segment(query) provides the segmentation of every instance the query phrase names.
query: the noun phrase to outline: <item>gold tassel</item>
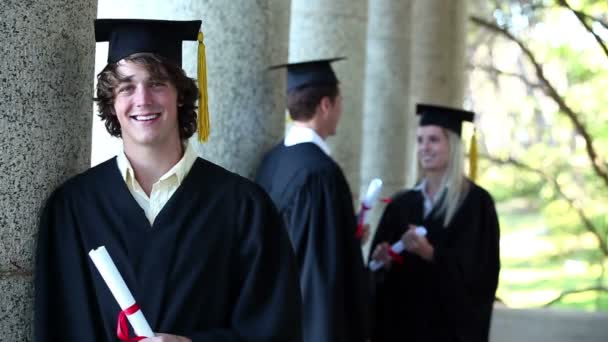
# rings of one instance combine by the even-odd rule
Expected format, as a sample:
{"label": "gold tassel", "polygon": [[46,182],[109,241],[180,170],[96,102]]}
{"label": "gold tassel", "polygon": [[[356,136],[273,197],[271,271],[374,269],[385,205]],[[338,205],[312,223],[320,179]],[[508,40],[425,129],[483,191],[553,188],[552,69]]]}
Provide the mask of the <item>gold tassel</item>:
{"label": "gold tassel", "polygon": [[198,125],[198,138],[199,142],[207,142],[209,137],[210,131],[209,113],[208,104],[206,58],[205,46],[203,41],[204,37],[203,33],[199,31],[198,38],[198,53],[197,74],[199,93]]}
{"label": "gold tassel", "polygon": [[476,181],[477,175],[478,159],[477,146],[476,131],[477,130],[473,129],[473,134],[471,138],[470,144],[469,155],[469,177],[471,180]]}

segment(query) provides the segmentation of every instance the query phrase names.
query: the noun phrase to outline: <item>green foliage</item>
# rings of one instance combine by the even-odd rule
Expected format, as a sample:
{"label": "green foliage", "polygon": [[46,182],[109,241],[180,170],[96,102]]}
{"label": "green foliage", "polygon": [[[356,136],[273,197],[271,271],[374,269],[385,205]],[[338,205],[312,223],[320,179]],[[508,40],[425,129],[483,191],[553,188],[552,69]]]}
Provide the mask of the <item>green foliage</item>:
{"label": "green foliage", "polygon": [[[602,271],[597,261],[604,258],[591,243],[593,241],[586,236],[581,238],[575,234],[547,228],[545,219],[532,210],[527,211],[512,203],[522,200],[513,200],[500,205],[502,234],[502,268],[498,296],[511,307],[529,307],[540,306],[554,299],[564,290],[582,289],[597,286],[601,278],[604,285],[608,283],[608,271],[602,276]],[[553,307],[577,309],[591,311],[601,310],[608,311],[608,304],[605,294],[592,291],[569,295],[552,305]],[[604,265],[608,269],[608,262]]]}
{"label": "green foliage", "polygon": [[[485,151],[491,158],[482,163],[481,184],[490,190],[498,204],[502,233],[502,267],[499,295],[508,305],[518,307],[539,306],[554,299],[562,292],[597,286],[608,287],[608,248],[599,248],[608,238],[608,184],[592,167],[587,144],[593,147],[601,163],[607,163],[608,143],[608,55],[570,9],[563,7],[558,0],[509,0],[487,2],[495,6],[479,16],[493,19],[498,30],[488,31],[473,26],[471,41],[481,45],[470,47],[472,64],[485,67],[471,72],[471,102],[476,104],[474,110],[480,114]],[[568,4],[575,10],[586,14],[585,20],[596,34],[605,31],[603,44],[608,45],[608,1],[569,0]],[[594,291],[567,295],[552,306],[590,310],[608,310],[608,294]],[[533,63],[506,34],[496,33],[503,28],[533,54],[548,84],[540,78]],[[487,66],[497,66],[499,76],[487,72]],[[577,129],[569,110],[583,127]],[[490,32],[494,35],[493,39],[479,39]],[[604,21],[592,24],[593,17]]]}
{"label": "green foliage", "polygon": [[581,50],[575,48],[569,45],[564,44],[548,51],[549,53],[548,59],[564,64],[567,78],[570,83],[573,84],[592,81],[596,77],[602,77],[598,74],[599,68],[589,62],[588,54]]}
{"label": "green foliage", "polygon": [[529,197],[539,193],[543,186],[541,177],[532,173],[521,173],[519,169],[511,166],[506,166],[502,167],[493,165],[487,165],[487,162],[483,162],[481,165],[484,171],[482,181],[486,187],[490,188],[495,201],[500,202],[516,197]]}

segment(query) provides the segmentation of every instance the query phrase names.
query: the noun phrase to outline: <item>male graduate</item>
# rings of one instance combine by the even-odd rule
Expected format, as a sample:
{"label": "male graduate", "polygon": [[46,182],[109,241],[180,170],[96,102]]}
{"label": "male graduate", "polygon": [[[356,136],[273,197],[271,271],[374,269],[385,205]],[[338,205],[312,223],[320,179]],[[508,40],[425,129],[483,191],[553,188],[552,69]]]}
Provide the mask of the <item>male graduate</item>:
{"label": "male graduate", "polygon": [[271,150],[265,157],[257,173],[257,182],[269,193],[284,219],[298,262],[303,303],[303,322],[304,342],[365,341],[368,335],[368,284],[362,258],[360,242],[355,236],[356,225],[352,196],[345,178],[339,166],[330,156],[330,151],[324,139],[334,134],[341,115],[341,97],[337,79],[329,63],[339,59],[323,60],[277,66],[287,68],[288,82],[288,108],[293,124],[284,140]]}
{"label": "male graduate", "polygon": [[[151,327],[158,335],[143,341],[301,341],[301,307],[296,265],[287,234],[271,201],[256,185],[197,156],[186,140],[197,130],[196,103],[198,95],[196,83],[185,75],[181,67],[182,40],[197,40],[201,21],[178,22],[174,21],[98,19],[95,23],[96,41],[109,41],[108,64],[98,77],[96,102],[109,134],[123,138],[123,153],[67,181],[50,196],[42,215],[38,241],[35,287],[35,341],[130,341],[139,339],[117,333],[117,318],[122,311],[87,254],[92,249],[105,246]],[[206,111],[206,97],[200,97],[201,113]]]}

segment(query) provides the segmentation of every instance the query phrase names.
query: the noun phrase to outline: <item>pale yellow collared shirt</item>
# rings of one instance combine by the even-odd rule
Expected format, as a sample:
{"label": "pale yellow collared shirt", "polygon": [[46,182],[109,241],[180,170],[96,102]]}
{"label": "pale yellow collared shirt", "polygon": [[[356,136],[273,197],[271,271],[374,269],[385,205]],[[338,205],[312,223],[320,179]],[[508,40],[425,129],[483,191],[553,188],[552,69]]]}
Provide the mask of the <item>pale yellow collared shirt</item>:
{"label": "pale yellow collared shirt", "polygon": [[154,182],[149,198],[135,177],[133,169],[123,150],[117,156],[117,164],[120,172],[129,190],[134,198],[143,210],[151,225],[159,213],[183,181],[189,172],[197,158],[194,148],[186,142],[184,154],[180,161],[176,164],[155,183]]}

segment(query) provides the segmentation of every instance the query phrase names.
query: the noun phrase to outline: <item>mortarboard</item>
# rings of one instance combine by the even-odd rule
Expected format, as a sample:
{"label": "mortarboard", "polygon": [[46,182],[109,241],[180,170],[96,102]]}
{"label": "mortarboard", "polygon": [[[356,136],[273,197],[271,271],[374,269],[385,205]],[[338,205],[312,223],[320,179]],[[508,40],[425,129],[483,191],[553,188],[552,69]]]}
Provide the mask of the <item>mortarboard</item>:
{"label": "mortarboard", "polygon": [[306,86],[329,85],[334,85],[339,83],[337,78],[330,64],[333,62],[346,59],[346,57],[336,57],[338,58],[325,59],[283,64],[272,66],[268,69],[272,69],[287,68],[287,91]]}
{"label": "mortarboard", "polygon": [[436,125],[450,130],[461,136],[462,122],[467,121],[472,122],[474,118],[474,113],[472,112],[459,109],[441,106],[425,104],[417,104],[416,109],[416,114],[421,116],[419,126],[432,125]]}
{"label": "mortarboard", "polygon": [[203,41],[203,35],[200,31],[201,20],[185,21],[155,20],[138,19],[95,19],[95,36],[96,42],[109,42],[108,56],[107,63],[115,63],[126,57],[136,53],[152,53],[160,56],[180,66],[182,62],[182,41],[198,41],[198,77],[199,98],[198,131],[199,141],[207,141],[209,134],[209,121],[207,87],[205,48]]}

